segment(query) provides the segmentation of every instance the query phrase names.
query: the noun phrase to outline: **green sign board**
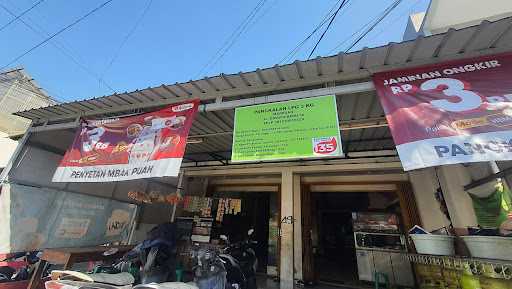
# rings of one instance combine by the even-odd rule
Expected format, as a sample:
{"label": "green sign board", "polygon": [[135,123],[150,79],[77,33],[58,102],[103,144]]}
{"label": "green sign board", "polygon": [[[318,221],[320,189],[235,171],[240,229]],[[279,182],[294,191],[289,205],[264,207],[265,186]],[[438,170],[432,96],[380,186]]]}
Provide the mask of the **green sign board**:
{"label": "green sign board", "polygon": [[335,95],[324,96],[237,108],[235,112],[235,124],[233,140],[232,157],[232,162],[244,162],[327,157],[338,157],[343,156]]}

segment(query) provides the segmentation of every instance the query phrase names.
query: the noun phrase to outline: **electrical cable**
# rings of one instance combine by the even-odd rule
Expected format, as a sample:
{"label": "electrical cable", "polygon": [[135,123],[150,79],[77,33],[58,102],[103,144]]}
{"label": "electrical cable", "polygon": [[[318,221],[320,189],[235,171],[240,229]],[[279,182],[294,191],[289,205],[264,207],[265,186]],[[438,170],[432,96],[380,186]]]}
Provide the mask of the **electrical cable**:
{"label": "electrical cable", "polygon": [[262,19],[278,4],[279,0],[276,0],[274,1],[268,5],[267,9],[264,10],[256,20],[254,20],[252,24],[253,26],[257,24]]}
{"label": "electrical cable", "polygon": [[385,11],[383,15],[368,29],[361,35],[345,50],[345,53],[349,52],[352,48],[356,45],[369,33],[385,18],[403,1],[401,0],[397,0],[391,4]]}
{"label": "electrical cable", "polygon": [[[104,84],[111,92],[115,93],[116,91],[104,80],[100,79],[99,75],[93,71],[84,64],[83,64],[71,54],[71,52],[66,51],[63,44],[55,39],[49,42],[49,43],[67,57],[74,63],[83,70],[91,76]],[[50,37],[50,34],[44,29],[36,23],[33,23],[38,27],[39,31],[30,24],[23,19],[19,19],[19,21],[36,34],[38,34],[44,37]],[[16,15],[8,8],[0,3],[0,7],[12,16]],[[57,96],[53,93],[54,97]],[[61,99],[65,99],[62,96]],[[72,99],[68,99],[68,101]],[[30,19],[29,17],[26,18]]]}
{"label": "electrical cable", "polygon": [[343,0],[343,1],[332,17],[329,23],[312,50],[308,56],[307,59],[308,60],[310,59],[312,55],[315,51],[319,44],[322,40],[325,35],[331,26],[336,17],[338,13],[345,5],[350,0]]}
{"label": "electrical cable", "polygon": [[112,66],[114,62],[115,62],[124,46],[125,46],[129,39],[137,29],[140,24],[144,18],[152,4],[153,0],[148,0],[148,1],[143,11],[133,26],[126,35],[118,47],[113,56],[110,60],[108,64],[103,71],[100,76],[100,83],[103,79],[105,74]]}
{"label": "electrical cable", "polygon": [[236,42],[238,39],[246,29],[252,20],[265,4],[266,0],[260,0],[256,5],[241,23],[237,27],[232,33],[224,42],[222,45],[210,59],[201,69],[197,74],[195,78],[199,78],[203,73],[208,71],[208,69],[216,64],[229,50]]}
{"label": "electrical cable", "polygon": [[338,50],[344,44],[355,36],[362,32],[365,28],[370,26],[374,21],[376,21],[380,14],[375,17],[371,19],[371,20],[361,27],[356,31],[348,37],[346,38],[340,43],[335,47],[328,52],[328,54],[331,54]]}
{"label": "electrical cable", "polygon": [[74,21],[68,25],[62,28],[34,46],[13,59],[5,65],[3,65],[0,69],[1,70],[11,65],[30,53],[43,45],[48,42],[52,39],[70,28],[79,23],[88,17],[107,5],[114,0],[109,0],[105,2],[104,2],[84,15]]}
{"label": "electrical cable", "polygon": [[[407,14],[411,15],[413,10],[422,0],[418,0],[415,2],[407,8],[399,15],[397,17],[390,21],[388,26],[392,26],[393,25],[404,16]],[[372,37],[366,40],[368,41],[372,41],[373,40],[384,31],[387,27],[384,27],[376,33],[374,33],[373,37]]]}
{"label": "electrical cable", "polygon": [[39,1],[35,3],[29,8],[25,10],[21,13],[19,15],[15,15],[15,18],[10,21],[2,26],[1,28],[0,26],[0,31],[4,30],[7,27],[19,19],[27,13],[29,12],[43,2],[45,0],[39,0]]}
{"label": "electrical cable", "polygon": [[300,50],[307,41],[320,29],[330,20],[333,15],[333,13],[338,5],[342,0],[338,0],[331,8],[327,13],[322,20],[313,30],[307,37],[297,44],[295,48],[291,50],[288,54],[279,61],[278,64],[282,64],[291,60]]}
{"label": "electrical cable", "polygon": [[[328,52],[328,54],[332,54],[336,52],[342,46],[356,35],[363,34],[362,32],[369,27],[385,14],[386,14],[389,9],[389,8],[393,6],[395,2],[394,2],[389,6],[374,17],[368,22],[362,26],[356,31],[346,38],[332,49]],[[344,51],[347,52],[347,50]]]}

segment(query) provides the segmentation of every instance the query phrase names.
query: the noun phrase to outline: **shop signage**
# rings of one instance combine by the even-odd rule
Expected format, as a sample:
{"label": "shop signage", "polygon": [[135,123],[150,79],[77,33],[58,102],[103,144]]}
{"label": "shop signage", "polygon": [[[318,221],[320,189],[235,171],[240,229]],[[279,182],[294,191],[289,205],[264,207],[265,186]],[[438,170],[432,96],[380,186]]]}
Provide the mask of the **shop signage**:
{"label": "shop signage", "polygon": [[76,134],[72,147],[68,149],[53,177],[53,182],[96,182],[117,181],[155,177],[174,176],[178,175],[186,145],[188,134],[199,105],[199,99],[188,102],[172,105],[160,110],[129,117],[97,120],[84,120]]}
{"label": "shop signage", "polygon": [[454,61],[433,65],[375,74],[373,80],[383,107],[402,163],[405,170],[410,170],[439,165],[472,162],[503,160],[512,160],[512,54],[495,55]]}
{"label": "shop signage", "polygon": [[235,112],[235,126],[233,139],[232,158],[233,162],[263,161],[274,160],[330,157],[338,157],[343,155],[342,150],[336,102],[336,97],[330,95],[318,97],[237,108]]}

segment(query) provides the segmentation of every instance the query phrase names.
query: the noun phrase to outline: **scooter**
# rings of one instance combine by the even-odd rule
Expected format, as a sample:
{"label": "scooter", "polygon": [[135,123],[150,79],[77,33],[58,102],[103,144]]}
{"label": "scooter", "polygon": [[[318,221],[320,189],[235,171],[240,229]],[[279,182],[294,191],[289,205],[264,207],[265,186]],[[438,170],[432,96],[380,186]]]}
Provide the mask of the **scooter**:
{"label": "scooter", "polygon": [[165,223],[153,228],[148,234],[148,238],[138,245],[124,256],[123,260],[133,264],[140,264],[140,284],[158,283],[162,283],[171,281],[173,272],[175,272],[175,267],[176,253],[175,249],[176,239],[176,228],[174,223]]}
{"label": "scooter", "polygon": [[192,258],[196,260],[196,264],[193,269],[194,275],[194,280],[199,289],[223,289],[227,288],[227,271],[225,266],[226,262],[222,260],[219,253],[216,249],[208,248],[201,248],[196,245],[196,248],[192,252]]}
{"label": "scooter", "polygon": [[[106,266],[94,271],[105,273],[87,274],[71,271],[52,271],[52,280],[45,283],[46,289],[89,289],[94,288],[117,289],[158,289],[197,289],[196,285],[179,282],[169,282],[172,278],[176,257],[175,247],[176,229],[175,225],[171,223],[166,223],[157,226],[150,231],[146,240],[139,244],[129,252],[122,259],[112,266]],[[140,282],[134,278],[132,274],[127,272],[135,266],[135,271],[140,272]],[[141,285],[133,285],[141,282]],[[106,250],[105,254],[110,252]]]}
{"label": "scooter", "polygon": [[258,262],[255,251],[252,246],[258,243],[250,238],[254,234],[254,230],[250,229],[245,239],[240,242],[230,244],[228,237],[224,235],[220,236],[226,243],[227,245],[220,256],[226,265],[227,271],[227,282],[232,285],[227,289],[257,289],[256,278],[256,271],[258,266]]}

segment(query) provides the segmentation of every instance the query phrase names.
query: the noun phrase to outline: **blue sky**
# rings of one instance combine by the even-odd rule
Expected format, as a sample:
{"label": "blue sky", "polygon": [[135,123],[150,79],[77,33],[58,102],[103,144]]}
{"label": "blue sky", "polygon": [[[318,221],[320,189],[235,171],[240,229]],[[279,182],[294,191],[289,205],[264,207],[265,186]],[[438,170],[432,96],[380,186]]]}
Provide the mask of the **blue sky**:
{"label": "blue sky", "polygon": [[[99,11],[21,59],[11,66],[23,66],[36,81],[53,96],[62,101],[82,99],[111,94],[110,85],[116,92],[121,92],[184,81],[223,73],[232,73],[272,66],[279,62],[320,23],[330,9],[336,4],[337,0],[238,0],[184,0],[178,1],[162,0],[115,0]],[[18,20],[0,32],[0,68],[16,57],[44,39],[43,34],[56,32],[106,0],[45,0],[22,18],[39,33],[35,33]],[[326,56],[344,50],[350,41],[338,47],[341,43],[391,4],[395,0],[351,0],[337,17],[313,56]],[[426,10],[429,0],[405,0],[354,49],[378,46],[401,39],[409,14]],[[202,68],[209,62],[217,51],[259,2],[263,5],[245,31],[219,61],[201,73]],[[1,2],[16,15],[35,4],[37,0],[6,0]],[[320,32],[310,39],[293,59],[306,59],[319,36]],[[14,18],[0,7],[0,27]],[[139,18],[140,23],[115,58],[116,52]],[[101,74],[108,86],[98,80]],[[150,1],[150,5],[145,14],[141,16]]]}

